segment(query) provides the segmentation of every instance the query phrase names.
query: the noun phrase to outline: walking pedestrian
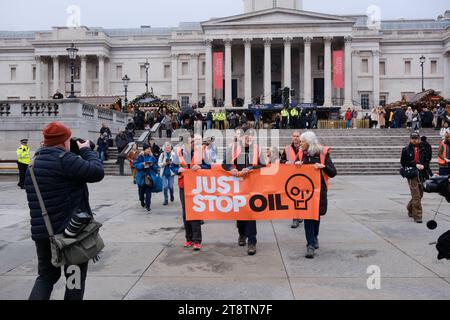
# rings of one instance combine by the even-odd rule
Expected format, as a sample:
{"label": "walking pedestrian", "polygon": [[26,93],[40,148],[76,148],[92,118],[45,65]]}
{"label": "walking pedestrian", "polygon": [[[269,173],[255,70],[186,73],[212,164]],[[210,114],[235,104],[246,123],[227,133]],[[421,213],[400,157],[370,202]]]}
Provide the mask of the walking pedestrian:
{"label": "walking pedestrian", "polygon": [[163,189],[164,197],[164,201],[163,206],[167,206],[169,202],[169,190],[170,192],[170,201],[174,203],[174,177],[175,175],[171,168],[173,161],[174,155],[172,151],[172,145],[167,141],[164,145],[164,150],[161,154],[158,161],[158,165],[162,171]]}
{"label": "walking pedestrian", "polygon": [[139,199],[142,207],[146,209],[150,214],[151,210],[152,187],[146,184],[147,177],[152,179],[152,176],[157,174],[158,170],[157,159],[153,156],[151,148],[149,144],[144,144],[143,150],[133,164],[137,171],[136,176],[136,181],[138,188]]}

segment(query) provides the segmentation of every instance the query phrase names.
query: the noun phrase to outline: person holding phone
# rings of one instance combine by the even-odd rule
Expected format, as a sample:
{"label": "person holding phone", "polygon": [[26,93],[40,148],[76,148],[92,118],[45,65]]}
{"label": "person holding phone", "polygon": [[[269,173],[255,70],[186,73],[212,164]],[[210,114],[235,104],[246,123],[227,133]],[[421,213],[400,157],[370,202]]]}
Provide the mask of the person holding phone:
{"label": "person holding phone", "polygon": [[174,203],[174,178],[175,174],[170,167],[173,161],[174,155],[172,151],[172,147],[170,143],[166,142],[163,147],[164,151],[159,157],[158,164],[159,168],[163,171],[161,172],[162,176],[163,184],[164,202],[162,205],[167,206],[169,202],[169,190],[170,192],[170,201]]}

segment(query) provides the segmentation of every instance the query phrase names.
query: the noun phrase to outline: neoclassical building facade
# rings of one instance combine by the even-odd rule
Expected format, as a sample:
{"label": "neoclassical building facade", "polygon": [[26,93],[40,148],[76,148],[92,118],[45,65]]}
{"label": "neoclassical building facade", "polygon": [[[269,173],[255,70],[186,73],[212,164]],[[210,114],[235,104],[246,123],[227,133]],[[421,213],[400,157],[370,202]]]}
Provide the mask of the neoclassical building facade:
{"label": "neoclassical building facade", "polygon": [[[75,93],[77,97],[96,96],[124,96],[122,78],[126,73],[130,79],[128,99],[145,92],[146,67],[144,63],[149,62],[149,85],[155,93],[165,99],[177,99],[183,104],[195,104],[203,100],[208,108],[221,99],[227,109],[242,103],[245,107],[253,103],[280,104],[280,88],[287,87],[292,88],[292,100],[302,103],[315,103],[320,106],[362,107],[366,109],[373,106],[400,100],[403,94],[422,91],[422,69],[419,58],[425,56],[423,67],[425,89],[434,89],[450,99],[450,11],[437,19],[381,21],[378,25],[366,15],[333,15],[302,11],[302,1],[290,0],[244,0],[244,14],[214,19],[203,22],[183,22],[173,28],[153,28],[149,26],[127,29],[111,29],[84,27],[74,28],[56,27],[51,30],[23,32],[0,31],[0,100],[25,99],[49,99],[57,89],[67,97],[70,91],[70,65],[66,49],[73,42],[79,50],[75,66]],[[223,52],[223,90],[213,90],[213,52]],[[343,50],[343,87],[338,89],[333,86],[333,53]]]}

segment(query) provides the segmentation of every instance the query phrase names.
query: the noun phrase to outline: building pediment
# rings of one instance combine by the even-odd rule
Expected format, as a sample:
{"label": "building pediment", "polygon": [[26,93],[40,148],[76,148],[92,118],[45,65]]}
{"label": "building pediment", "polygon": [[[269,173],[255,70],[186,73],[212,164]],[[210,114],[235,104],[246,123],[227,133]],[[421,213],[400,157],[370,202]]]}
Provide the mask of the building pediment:
{"label": "building pediment", "polygon": [[275,8],[276,9],[271,9],[233,16],[206,21],[201,25],[205,28],[228,27],[226,26],[235,27],[244,26],[267,25],[293,24],[298,25],[325,24],[352,24],[356,22],[356,20],[351,18],[304,11],[298,10]]}

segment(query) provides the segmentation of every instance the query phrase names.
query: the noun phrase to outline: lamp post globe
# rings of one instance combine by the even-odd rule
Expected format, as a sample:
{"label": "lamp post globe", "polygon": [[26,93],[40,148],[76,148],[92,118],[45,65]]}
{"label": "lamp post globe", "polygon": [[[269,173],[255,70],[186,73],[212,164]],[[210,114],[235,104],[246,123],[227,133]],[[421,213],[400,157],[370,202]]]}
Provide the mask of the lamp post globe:
{"label": "lamp post globe", "polygon": [[73,42],[70,47],[66,49],[68,52],[70,62],[71,70],[71,90],[69,98],[76,98],[74,91],[74,75],[75,61],[77,57],[77,54],[79,50],[75,46]]}
{"label": "lamp post globe", "polygon": [[125,91],[125,99],[123,108],[123,112],[126,112],[128,103],[127,95],[128,91],[128,86],[131,79],[129,78],[127,74],[122,78],[122,79]]}

